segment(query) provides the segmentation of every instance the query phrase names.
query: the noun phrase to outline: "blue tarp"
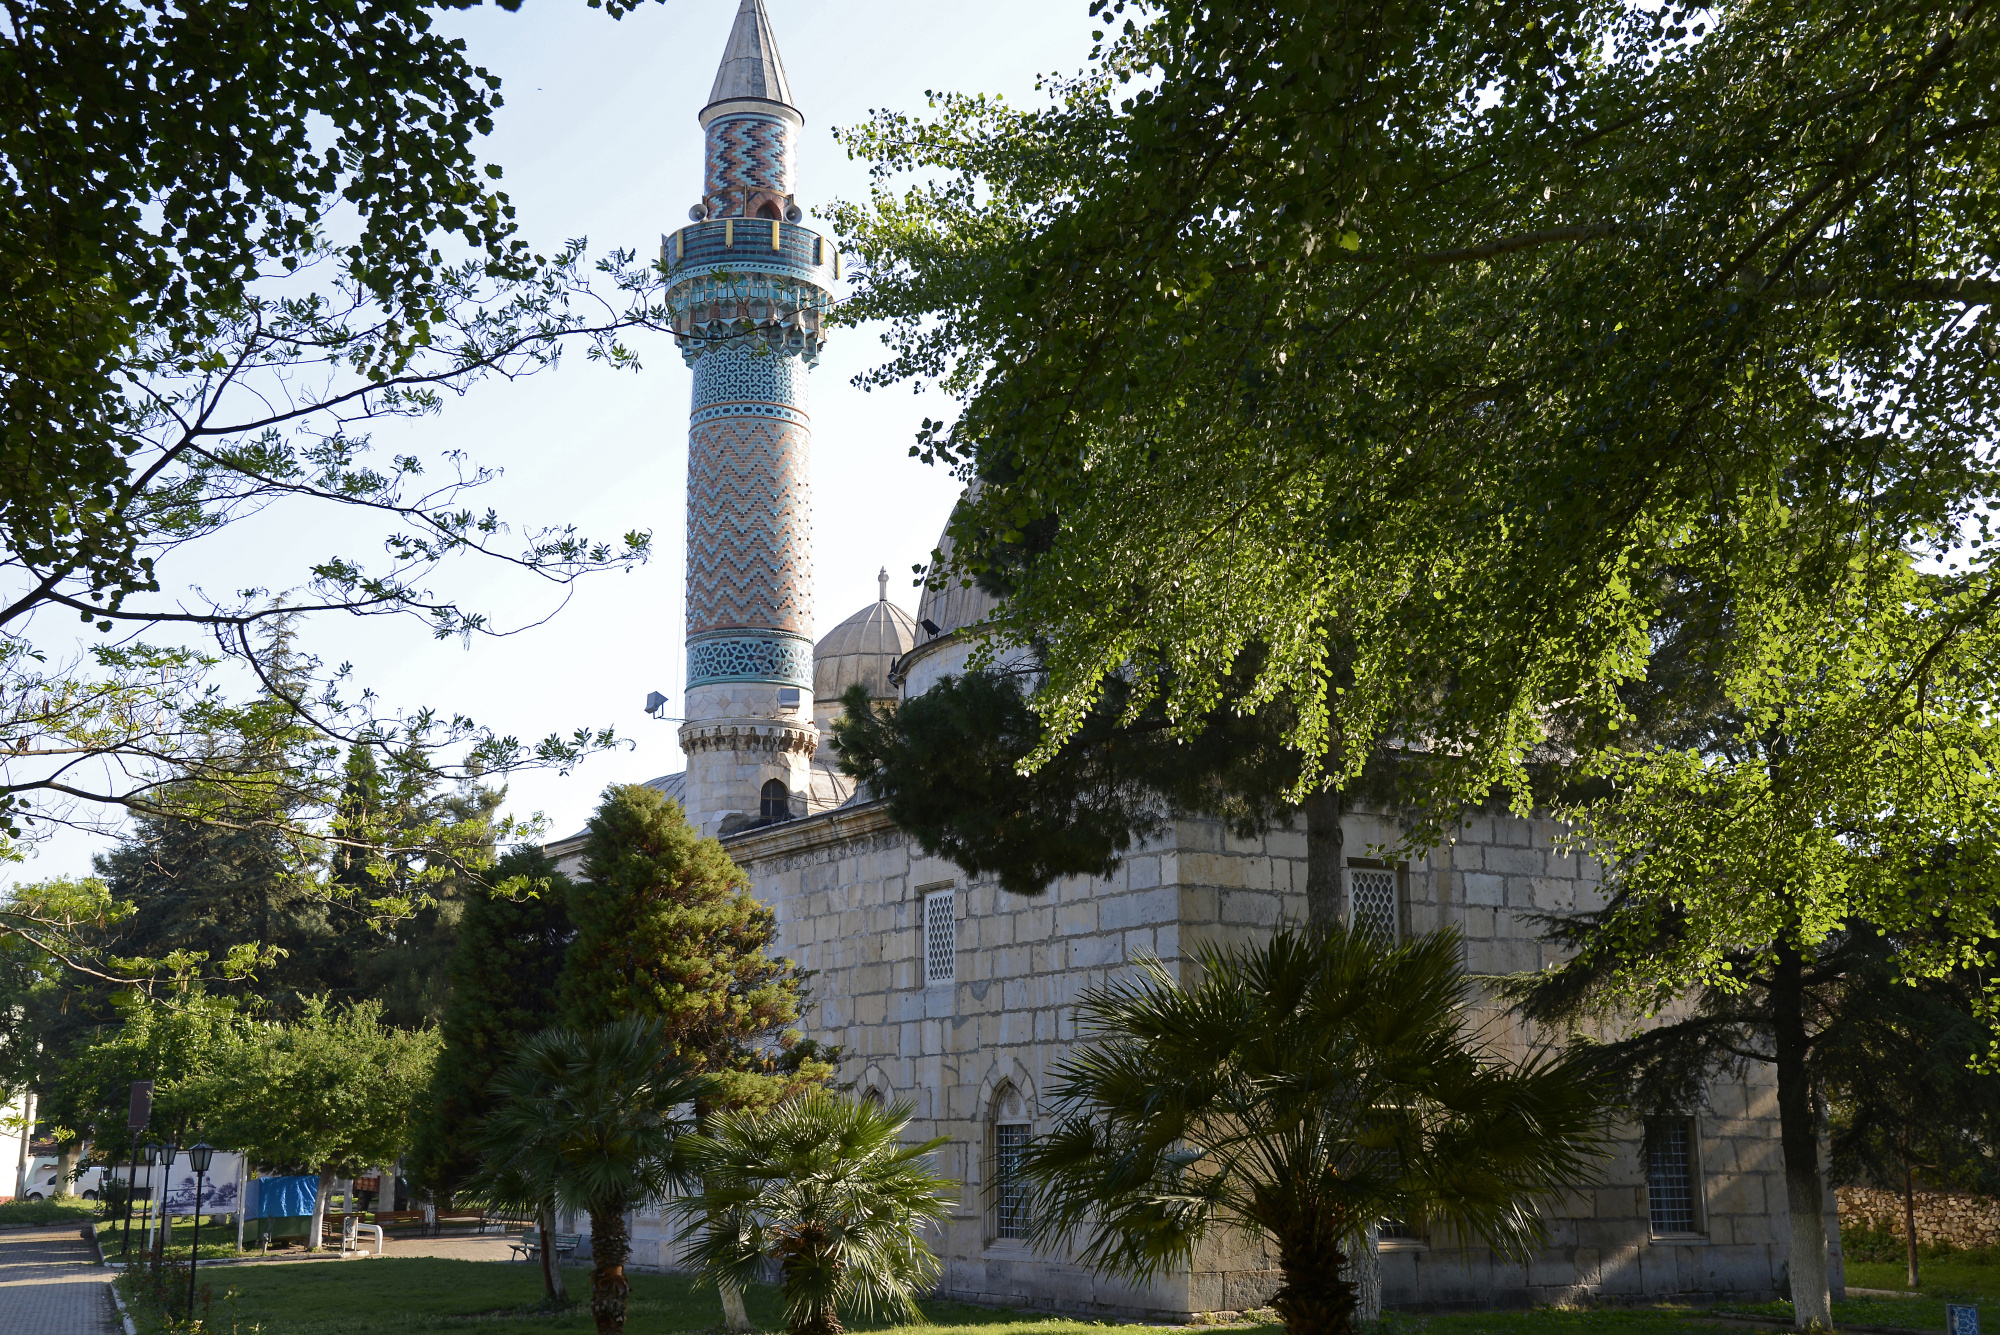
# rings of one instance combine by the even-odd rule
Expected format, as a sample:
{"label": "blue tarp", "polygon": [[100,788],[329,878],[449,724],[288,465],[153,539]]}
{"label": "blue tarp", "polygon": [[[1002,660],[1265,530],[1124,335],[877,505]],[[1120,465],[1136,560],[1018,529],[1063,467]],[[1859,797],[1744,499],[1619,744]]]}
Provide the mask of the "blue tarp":
{"label": "blue tarp", "polygon": [[250,1182],[245,1204],[246,1219],[282,1217],[309,1216],[313,1210],[317,1192],[317,1175],[256,1178]]}

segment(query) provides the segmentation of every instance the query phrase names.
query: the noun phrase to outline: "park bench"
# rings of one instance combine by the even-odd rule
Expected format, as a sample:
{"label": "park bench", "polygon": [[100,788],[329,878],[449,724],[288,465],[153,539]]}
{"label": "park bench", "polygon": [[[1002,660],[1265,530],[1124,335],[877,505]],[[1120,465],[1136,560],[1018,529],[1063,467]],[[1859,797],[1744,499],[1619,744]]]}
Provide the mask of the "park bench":
{"label": "park bench", "polygon": [[437,1213],[434,1219],[432,1230],[434,1236],[441,1234],[446,1227],[461,1228],[469,1226],[475,1233],[485,1233],[488,1222],[484,1210],[465,1212]]}
{"label": "park bench", "polygon": [[372,1223],[385,1228],[395,1228],[414,1225],[421,1228],[424,1221],[422,1210],[406,1210],[404,1211],[375,1211],[369,1217]]}
{"label": "park bench", "polygon": [[[540,1234],[530,1231],[510,1244],[514,1259],[533,1261],[540,1259]],[[580,1235],[568,1235],[557,1233],[554,1239],[554,1254],[563,1261],[569,1259],[580,1244]]]}

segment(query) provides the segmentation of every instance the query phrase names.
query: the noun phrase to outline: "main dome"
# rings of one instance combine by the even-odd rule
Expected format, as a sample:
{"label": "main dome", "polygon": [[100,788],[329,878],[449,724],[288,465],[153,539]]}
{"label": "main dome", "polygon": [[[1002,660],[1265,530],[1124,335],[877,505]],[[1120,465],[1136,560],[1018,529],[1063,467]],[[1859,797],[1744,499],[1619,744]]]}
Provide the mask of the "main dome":
{"label": "main dome", "polygon": [[872,699],[893,699],[900,693],[889,683],[889,674],[896,661],[913,647],[918,637],[916,623],[908,613],[887,598],[887,570],[877,576],[882,591],[878,601],[844,620],[817,643],[814,656],[814,696],[816,704],[834,703],[855,683],[865,684]]}
{"label": "main dome", "polygon": [[[950,572],[955,545],[948,528],[939,538],[938,550],[941,558],[932,568],[941,573],[943,588],[933,588],[928,577],[920,597],[916,619],[923,640],[933,639],[984,622],[1000,607],[1000,601],[974,583],[968,585],[963,575]],[[937,627],[935,634],[921,625],[926,621]]]}

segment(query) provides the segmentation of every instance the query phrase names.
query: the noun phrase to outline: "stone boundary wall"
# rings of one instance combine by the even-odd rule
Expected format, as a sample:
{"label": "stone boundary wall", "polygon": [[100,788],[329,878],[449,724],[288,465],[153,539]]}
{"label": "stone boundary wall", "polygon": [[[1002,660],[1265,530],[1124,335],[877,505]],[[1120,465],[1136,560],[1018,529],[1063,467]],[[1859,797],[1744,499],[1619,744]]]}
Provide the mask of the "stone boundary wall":
{"label": "stone boundary wall", "polygon": [[[1965,1194],[1918,1190],[1914,1195],[1914,1213],[1917,1238],[1920,1246],[1943,1242],[1958,1248],[2000,1247],[2000,1199]],[[1845,1186],[1837,1188],[1842,1220],[1852,1226],[1883,1228],[1898,1239],[1904,1237],[1905,1208],[1902,1191]]]}

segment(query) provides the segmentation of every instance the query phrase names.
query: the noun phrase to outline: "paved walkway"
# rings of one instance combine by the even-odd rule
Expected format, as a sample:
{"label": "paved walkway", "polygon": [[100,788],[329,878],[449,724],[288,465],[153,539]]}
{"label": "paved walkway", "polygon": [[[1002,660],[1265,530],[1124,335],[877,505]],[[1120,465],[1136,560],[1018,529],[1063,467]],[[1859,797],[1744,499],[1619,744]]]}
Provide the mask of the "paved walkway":
{"label": "paved walkway", "polygon": [[107,1335],[120,1330],[109,1289],[111,1271],[96,1264],[91,1246],[80,1238],[80,1224],[0,1232],[0,1335]]}

